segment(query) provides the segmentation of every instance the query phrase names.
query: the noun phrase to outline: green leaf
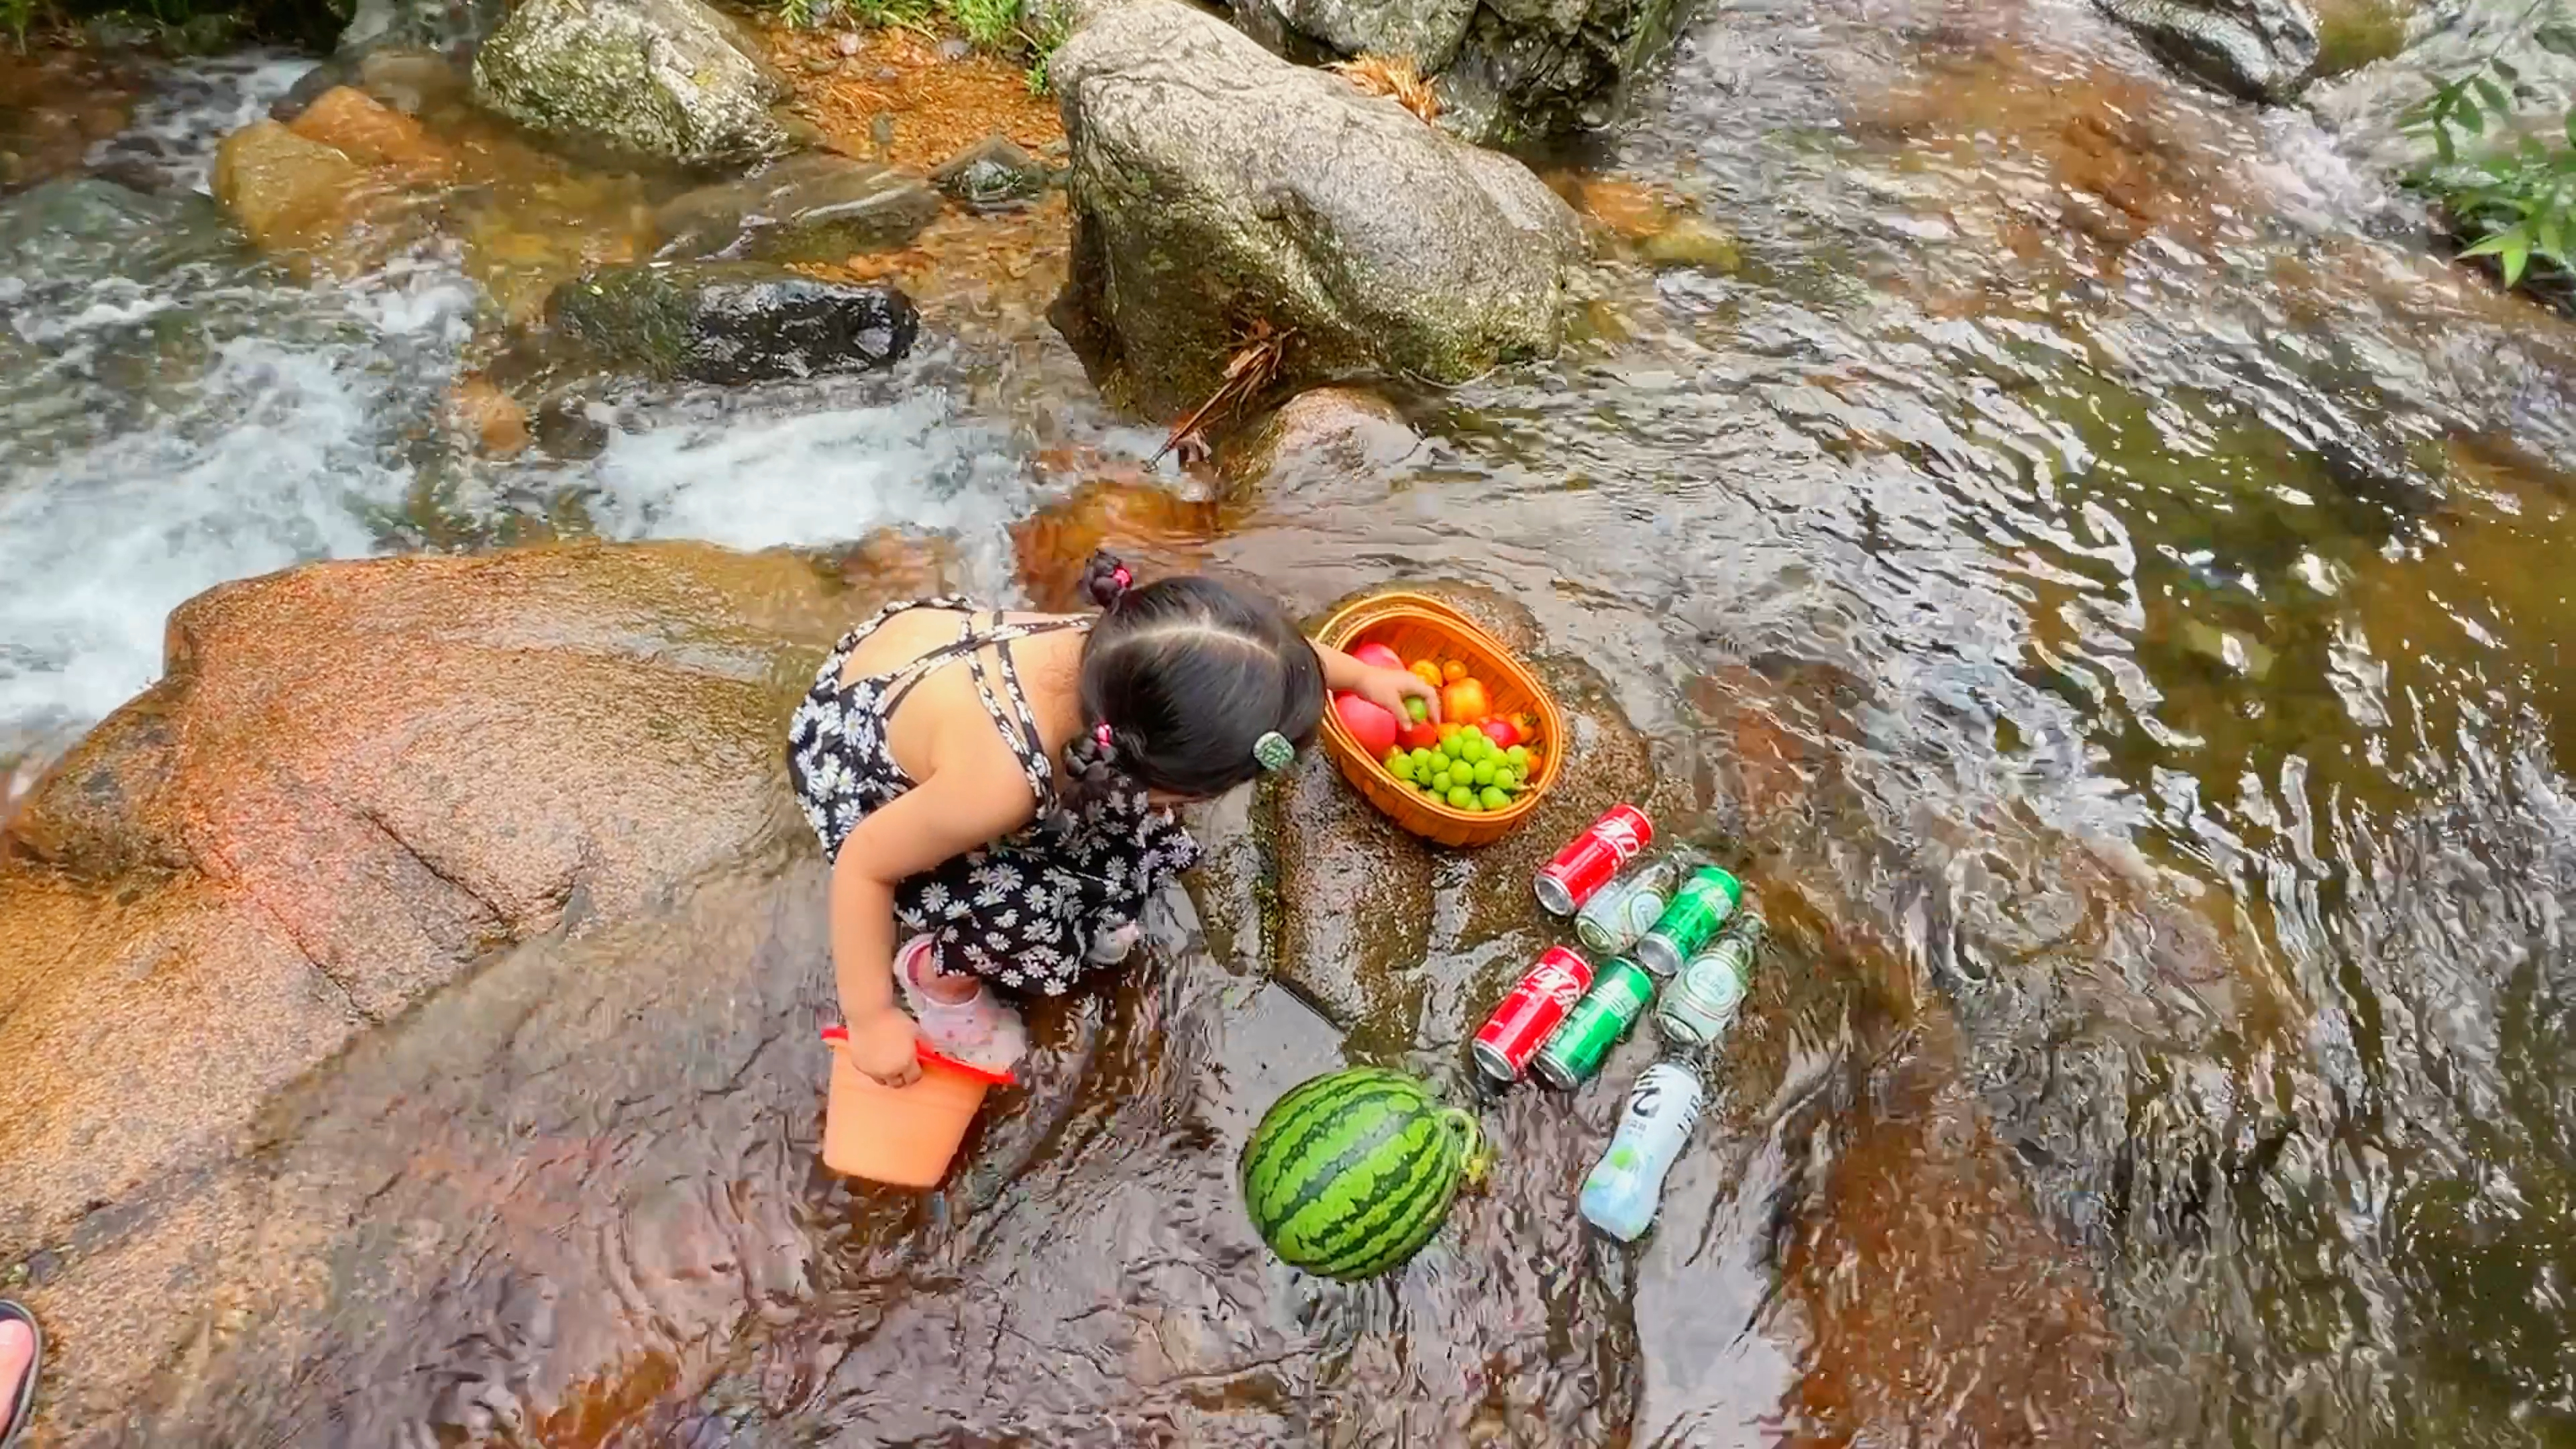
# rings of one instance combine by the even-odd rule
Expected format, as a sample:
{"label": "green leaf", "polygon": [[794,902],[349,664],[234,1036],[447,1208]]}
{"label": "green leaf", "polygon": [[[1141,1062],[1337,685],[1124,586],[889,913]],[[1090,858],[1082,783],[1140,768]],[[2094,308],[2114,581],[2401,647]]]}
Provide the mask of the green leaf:
{"label": "green leaf", "polygon": [[2521,227],[2517,226],[2492,233],[2461,251],[2458,255],[2463,260],[2503,253],[2510,248],[2528,245]]}
{"label": "green leaf", "polygon": [[2502,254],[2503,258],[2505,285],[2510,288],[2518,284],[2526,269],[2530,254],[2530,246],[2526,242],[2509,248]]}
{"label": "green leaf", "polygon": [[2476,79],[2476,89],[2491,113],[2500,119],[2510,115],[2513,108],[2510,98],[2498,84],[2481,76]]}
{"label": "green leaf", "polygon": [[2533,41],[2545,50],[2559,56],[2576,59],[2576,29],[2562,23],[2553,23],[2539,28],[2533,35]]}
{"label": "green leaf", "polygon": [[2541,217],[2537,225],[2534,251],[2558,267],[2565,268],[2569,265],[2565,252],[2562,214],[2554,210]]}
{"label": "green leaf", "polygon": [[2456,109],[2458,122],[2462,128],[2472,135],[2482,135],[2484,130],[2484,119],[2475,101],[2463,96]]}
{"label": "green leaf", "polygon": [[2449,129],[2438,126],[2432,133],[2440,160],[2446,166],[2456,161],[2456,151]]}

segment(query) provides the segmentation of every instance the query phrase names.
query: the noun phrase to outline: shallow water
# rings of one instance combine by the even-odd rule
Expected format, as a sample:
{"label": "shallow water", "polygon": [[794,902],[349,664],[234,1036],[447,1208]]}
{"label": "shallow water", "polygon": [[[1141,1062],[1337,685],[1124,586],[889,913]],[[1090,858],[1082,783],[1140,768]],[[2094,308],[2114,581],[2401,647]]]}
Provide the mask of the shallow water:
{"label": "shallow water", "polygon": [[[242,1432],[340,1415],[395,1442],[498,1433],[517,1405],[574,1404],[528,1436],[577,1443],[2009,1443],[2537,1445],[2576,1442],[2566,1283],[2576,1268],[2576,1071],[2569,1053],[2576,800],[2562,767],[2576,333],[2439,262],[2360,157],[2385,141],[2387,108],[2339,113],[2340,135],[2174,83],[2083,4],[1746,0],[1704,13],[1600,171],[1676,194],[1743,244],[1734,274],[1615,266],[1599,335],[1562,363],[1407,402],[1433,442],[1393,478],[1333,478],[1268,498],[1214,553],[1308,607],[1400,575],[1456,577],[1519,597],[1555,651],[1597,668],[1686,809],[1664,823],[1744,864],[1784,939],[1653,1239],[1628,1252],[1583,1237],[1570,1198],[1643,1047],[1570,1105],[1522,1092],[1485,1112],[1506,1166],[1439,1247],[1391,1285],[1329,1289],[1269,1264],[1233,1206],[1232,1154],[1269,1099],[1346,1047],[1288,992],[1168,922],[1155,971],[1050,1022],[1034,1088],[987,1128],[975,1165],[922,1204],[852,1194],[805,1169],[818,1051],[773,1025],[812,1003],[816,878],[796,857],[619,944],[520,952],[360,1052],[330,1090],[278,1106],[294,1184],[380,1184],[418,1231],[382,1269],[389,1341],[441,1365],[452,1393],[367,1392],[394,1352],[334,1320],[290,1319],[217,1358],[199,1422]],[[829,546],[897,521],[952,533],[980,582],[1007,576],[1005,528],[1063,486],[1039,455],[1067,439],[1134,457],[1152,438],[1115,422],[1044,333],[938,339],[889,377],[721,396],[687,389],[617,398],[610,448],[588,464],[494,463],[409,447],[457,366],[473,289],[434,253],[347,287],[239,280],[249,301],[157,390],[97,361],[176,284],[52,275],[12,325],[55,361],[0,406],[70,420],[0,442],[0,728],[27,740],[98,715],[156,667],[160,612],[220,577],[564,517],[611,534]],[[627,1091],[572,1094],[553,1065],[670,985],[760,1002],[729,1038],[620,1039]],[[1533,938],[1480,919],[1472,863],[1440,868],[1426,977],[1490,992]],[[1481,1002],[1415,992],[1373,1004],[1348,1049],[1443,1061]],[[550,1353],[626,1367],[590,1387],[546,1383]],[[258,1368],[312,1351],[328,1370],[278,1386]]]}

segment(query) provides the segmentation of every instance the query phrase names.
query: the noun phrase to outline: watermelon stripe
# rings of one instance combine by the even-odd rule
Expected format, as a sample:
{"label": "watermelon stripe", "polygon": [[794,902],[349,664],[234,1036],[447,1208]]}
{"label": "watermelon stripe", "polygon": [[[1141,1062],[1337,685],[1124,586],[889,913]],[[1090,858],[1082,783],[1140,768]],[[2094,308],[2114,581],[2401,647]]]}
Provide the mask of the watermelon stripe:
{"label": "watermelon stripe", "polygon": [[1315,1235],[1311,1246],[1326,1258],[1338,1256],[1355,1244],[1377,1235],[1390,1219],[1386,1211],[1409,1197],[1429,1173],[1442,1166],[1441,1133],[1437,1119],[1425,1116],[1408,1121],[1405,1131],[1377,1158],[1385,1179],[1358,1212],[1341,1217]]}
{"label": "watermelon stripe", "polygon": [[1256,1202],[1269,1195],[1279,1174],[1298,1161],[1297,1154],[1285,1149],[1292,1139],[1303,1135],[1315,1122],[1378,1085],[1371,1080],[1352,1080],[1354,1073],[1345,1073],[1316,1078],[1292,1090],[1265,1114],[1245,1152],[1244,1175],[1248,1202]]}
{"label": "watermelon stripe", "polygon": [[1285,1145],[1289,1166],[1262,1207],[1263,1219],[1284,1230],[1310,1202],[1330,1191],[1353,1160],[1364,1160],[1379,1140],[1400,1129],[1403,1121],[1417,1109],[1409,1100],[1391,1093],[1371,1093],[1315,1126],[1305,1137]]}
{"label": "watermelon stripe", "polygon": [[1293,1165],[1262,1208],[1262,1219],[1286,1231],[1313,1204],[1336,1190],[1344,1173],[1382,1149],[1410,1120],[1422,1113],[1422,1101],[1408,1093],[1371,1093],[1287,1147]]}
{"label": "watermelon stripe", "polygon": [[1454,1144],[1448,1151],[1436,1146],[1418,1161],[1416,1173],[1400,1194],[1388,1194],[1338,1236],[1345,1241],[1323,1247],[1326,1256],[1314,1270],[1335,1277],[1372,1277],[1410,1258],[1440,1229],[1455,1191],[1460,1171]]}
{"label": "watermelon stripe", "polygon": [[1351,1216],[1377,1197],[1381,1180],[1403,1165],[1401,1159],[1388,1160],[1408,1122],[1418,1115],[1381,1112],[1336,1140],[1333,1155],[1308,1176],[1309,1186],[1286,1211],[1274,1216],[1283,1253],[1293,1244],[1299,1248],[1299,1260],[1303,1262],[1308,1238]]}
{"label": "watermelon stripe", "polygon": [[1247,1205],[1256,1204],[1268,1196],[1280,1171],[1295,1159],[1279,1149],[1296,1123],[1300,1129],[1309,1118],[1309,1110],[1316,1102],[1347,1096],[1351,1084],[1338,1077],[1329,1076],[1312,1079],[1284,1096],[1266,1113],[1245,1150],[1241,1169]]}
{"label": "watermelon stripe", "polygon": [[1309,1190],[1331,1181],[1331,1172],[1323,1170],[1360,1130],[1386,1120],[1419,1113],[1423,1103],[1418,1091],[1371,1084],[1335,1096],[1327,1107],[1319,1107],[1304,1115],[1305,1131],[1281,1135],[1264,1145],[1261,1155],[1279,1165],[1268,1177],[1265,1191],[1251,1198],[1253,1216],[1262,1223],[1285,1224],[1311,1195]]}

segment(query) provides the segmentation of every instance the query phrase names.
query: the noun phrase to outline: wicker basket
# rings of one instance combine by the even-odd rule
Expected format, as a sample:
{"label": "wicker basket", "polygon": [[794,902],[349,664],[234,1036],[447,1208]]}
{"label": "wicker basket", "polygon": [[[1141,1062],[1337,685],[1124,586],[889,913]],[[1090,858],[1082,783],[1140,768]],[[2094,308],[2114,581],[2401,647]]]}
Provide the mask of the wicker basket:
{"label": "wicker basket", "polygon": [[1536,776],[1507,809],[1469,813],[1438,802],[1397,780],[1378,759],[1369,756],[1342,725],[1336,711],[1327,707],[1321,722],[1325,746],[1348,780],[1368,799],[1407,830],[1443,845],[1468,848],[1492,843],[1516,829],[1555,785],[1563,754],[1565,727],[1559,707],[1538,680],[1496,641],[1460,612],[1436,599],[1408,592],[1389,592],[1360,600],[1335,613],[1318,632],[1321,642],[1344,651],[1369,642],[1385,644],[1408,661],[1425,658],[1458,659],[1486,686],[1490,705],[1496,714],[1529,713],[1539,730],[1540,767]]}

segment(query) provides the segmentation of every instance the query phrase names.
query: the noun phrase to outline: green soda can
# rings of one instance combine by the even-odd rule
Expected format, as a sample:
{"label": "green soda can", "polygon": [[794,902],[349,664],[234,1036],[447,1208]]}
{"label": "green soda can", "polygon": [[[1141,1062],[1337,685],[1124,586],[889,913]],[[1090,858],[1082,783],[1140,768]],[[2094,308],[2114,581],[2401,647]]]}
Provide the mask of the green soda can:
{"label": "green soda can", "polygon": [[1637,962],[1659,977],[1670,978],[1712,939],[1741,902],[1742,884],[1730,873],[1714,865],[1698,869],[1680,888],[1653,927],[1636,942],[1632,953]]}
{"label": "green soda can", "polygon": [[1600,969],[1592,987],[1550,1037],[1528,1067],[1531,1074],[1546,1085],[1561,1089],[1574,1089],[1596,1073],[1611,1050],[1645,1013],[1654,996],[1655,980],[1633,961],[1615,958]]}

